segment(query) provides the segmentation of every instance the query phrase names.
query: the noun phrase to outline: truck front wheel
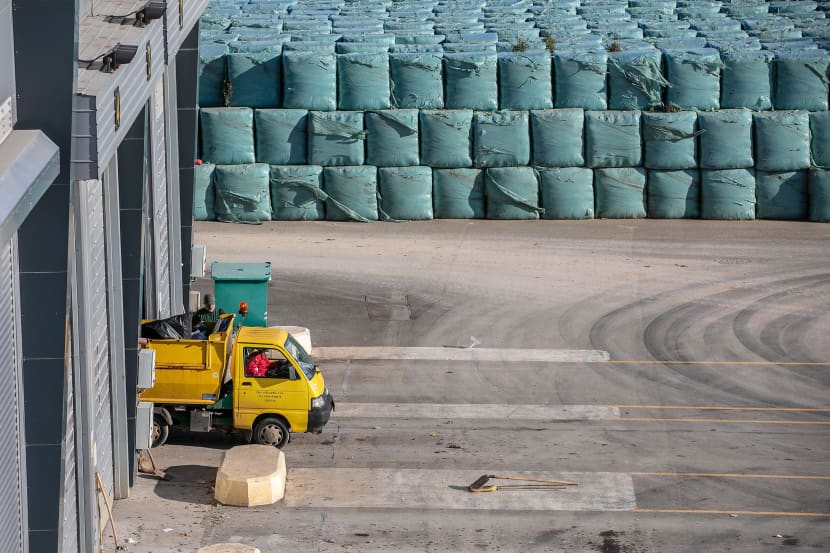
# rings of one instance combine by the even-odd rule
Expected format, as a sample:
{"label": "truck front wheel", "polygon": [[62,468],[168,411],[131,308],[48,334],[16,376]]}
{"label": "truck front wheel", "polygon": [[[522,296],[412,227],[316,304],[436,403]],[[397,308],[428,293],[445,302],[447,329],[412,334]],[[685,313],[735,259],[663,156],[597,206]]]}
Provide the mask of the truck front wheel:
{"label": "truck front wheel", "polygon": [[155,448],[164,444],[169,436],[169,426],[163,415],[156,414],[153,418],[153,422],[151,440],[152,440],[151,447]]}
{"label": "truck front wheel", "polygon": [[252,438],[255,443],[263,445],[268,445],[281,448],[288,442],[290,434],[287,426],[282,420],[272,417],[266,417],[259,421],[255,426]]}

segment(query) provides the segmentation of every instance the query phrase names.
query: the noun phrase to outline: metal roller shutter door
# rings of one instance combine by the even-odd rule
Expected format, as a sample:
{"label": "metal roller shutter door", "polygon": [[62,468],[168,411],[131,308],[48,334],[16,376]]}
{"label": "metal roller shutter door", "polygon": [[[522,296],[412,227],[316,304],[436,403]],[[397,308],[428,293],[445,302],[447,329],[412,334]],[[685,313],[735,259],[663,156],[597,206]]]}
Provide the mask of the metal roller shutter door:
{"label": "metal roller shutter door", "polygon": [[20,356],[18,348],[19,340],[18,316],[15,308],[16,266],[12,241],[0,245],[0,319],[6,328],[11,330],[11,336],[6,336],[0,342],[0,379],[4,384],[0,389],[0,420],[4,421],[7,429],[6,438],[0,452],[0,494],[0,553],[18,553],[24,550],[24,537],[23,490],[24,480],[22,476],[20,403],[21,399],[19,386]]}
{"label": "metal roller shutter door", "polygon": [[157,308],[159,318],[165,318],[171,315],[170,278],[170,265],[167,180],[167,167],[165,133],[164,88],[163,80],[161,78],[156,85],[151,103],[151,115],[150,124],[152,156],[152,215],[154,264],[155,268]]}

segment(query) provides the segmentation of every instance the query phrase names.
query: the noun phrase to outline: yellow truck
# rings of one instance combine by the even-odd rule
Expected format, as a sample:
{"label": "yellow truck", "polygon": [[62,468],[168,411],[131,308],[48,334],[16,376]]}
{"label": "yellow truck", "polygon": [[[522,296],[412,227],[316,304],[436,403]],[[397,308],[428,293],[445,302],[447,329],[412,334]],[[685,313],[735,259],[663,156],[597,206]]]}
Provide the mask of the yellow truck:
{"label": "yellow truck", "polygon": [[155,350],[155,385],[141,394],[141,401],[154,403],[153,447],[166,441],[171,426],[183,427],[191,431],[208,431],[216,429],[244,432],[252,442],[281,448],[289,441],[291,432],[321,432],[334,408],[334,401],[326,388],[323,376],[311,357],[289,333],[278,328],[242,327],[234,332],[234,315],[222,315],[206,340],[192,339],[146,339],[142,347]]}

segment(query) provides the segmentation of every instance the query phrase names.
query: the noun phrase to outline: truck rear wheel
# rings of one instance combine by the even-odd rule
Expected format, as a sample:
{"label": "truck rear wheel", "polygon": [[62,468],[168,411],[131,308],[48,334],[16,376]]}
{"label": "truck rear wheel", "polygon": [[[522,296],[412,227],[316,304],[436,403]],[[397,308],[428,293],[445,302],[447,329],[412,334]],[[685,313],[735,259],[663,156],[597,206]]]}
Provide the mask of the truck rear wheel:
{"label": "truck rear wheel", "polygon": [[254,429],[252,438],[255,443],[263,445],[268,445],[281,448],[289,441],[290,434],[287,425],[280,419],[273,417],[265,417],[257,423]]}
{"label": "truck rear wheel", "polygon": [[164,444],[169,436],[169,426],[163,415],[156,414],[153,418],[153,424],[151,438],[151,447],[155,448]]}

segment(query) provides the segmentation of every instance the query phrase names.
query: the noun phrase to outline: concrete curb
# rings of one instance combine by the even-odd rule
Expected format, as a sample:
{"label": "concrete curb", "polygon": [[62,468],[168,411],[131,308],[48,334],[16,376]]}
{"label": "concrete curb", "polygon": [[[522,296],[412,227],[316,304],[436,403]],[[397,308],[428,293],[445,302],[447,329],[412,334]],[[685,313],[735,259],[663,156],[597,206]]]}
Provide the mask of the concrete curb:
{"label": "concrete curb", "polygon": [[286,466],[283,452],[271,446],[254,444],[234,447],[226,452],[218,470],[215,489],[215,499],[222,504],[249,507],[272,504],[282,499],[284,495],[286,479]]}
{"label": "concrete curb", "polygon": [[225,543],[223,544],[216,544],[198,549],[195,553],[261,553],[259,549],[255,547],[243,544],[235,543]]}

